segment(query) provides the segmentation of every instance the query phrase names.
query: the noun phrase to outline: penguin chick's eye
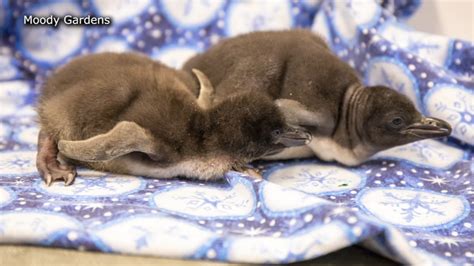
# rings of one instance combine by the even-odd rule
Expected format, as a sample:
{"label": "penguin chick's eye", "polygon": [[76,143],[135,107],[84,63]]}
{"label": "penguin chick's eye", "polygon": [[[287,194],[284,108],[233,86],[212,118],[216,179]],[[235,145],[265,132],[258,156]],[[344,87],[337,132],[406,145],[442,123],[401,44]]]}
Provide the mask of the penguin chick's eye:
{"label": "penguin chick's eye", "polygon": [[277,129],[275,130],[273,130],[271,134],[272,134],[273,137],[277,137],[281,135],[281,130]]}
{"label": "penguin chick's eye", "polygon": [[404,122],[403,118],[400,117],[396,117],[392,119],[391,124],[393,127],[397,128],[401,127],[404,123]]}

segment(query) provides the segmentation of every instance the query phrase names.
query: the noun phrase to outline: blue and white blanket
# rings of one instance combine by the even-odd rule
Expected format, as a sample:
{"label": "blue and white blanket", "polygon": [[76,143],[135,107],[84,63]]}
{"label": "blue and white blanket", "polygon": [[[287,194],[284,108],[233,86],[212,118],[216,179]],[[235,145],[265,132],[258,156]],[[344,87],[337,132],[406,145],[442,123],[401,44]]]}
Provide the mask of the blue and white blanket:
{"label": "blue and white blanket", "polygon": [[[474,264],[474,216],[471,210],[474,203],[473,149],[474,141],[474,46],[469,42],[417,32],[402,22],[417,10],[420,1],[401,0],[367,1],[229,0],[134,0],[26,1],[2,1],[0,12],[1,45],[0,50],[0,243],[32,244],[85,250],[239,262],[289,262],[309,259],[358,243],[400,262],[414,264]],[[222,181],[204,183],[182,179],[148,179],[140,177],[121,176],[81,169],[74,185],[67,188],[60,182],[46,188],[35,169],[36,140],[38,131],[34,107],[40,84],[51,70],[78,55],[103,51],[140,51],[178,68],[187,58],[226,37],[257,30],[294,28],[310,28],[324,37],[336,54],[358,70],[367,84],[385,84],[405,94],[426,114],[445,119],[453,125],[453,138],[423,141],[385,151],[358,167],[349,168],[315,159],[257,164],[263,169],[264,181],[253,180],[234,172],[228,173]],[[23,14],[50,15],[83,15],[112,16],[114,25],[89,27],[62,25],[56,28],[43,26],[24,27]]]}

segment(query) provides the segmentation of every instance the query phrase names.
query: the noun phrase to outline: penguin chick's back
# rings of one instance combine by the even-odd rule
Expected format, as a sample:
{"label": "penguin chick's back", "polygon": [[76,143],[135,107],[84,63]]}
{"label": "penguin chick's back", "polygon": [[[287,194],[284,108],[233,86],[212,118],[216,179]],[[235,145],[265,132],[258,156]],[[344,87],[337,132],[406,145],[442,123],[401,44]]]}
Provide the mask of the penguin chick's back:
{"label": "penguin chick's back", "polygon": [[[162,140],[173,142],[180,141],[186,138],[186,130],[187,124],[197,109],[194,96],[187,89],[193,82],[191,77],[184,73],[167,67],[144,56],[130,53],[126,54],[104,53],[85,56],[78,58],[61,68],[48,79],[39,100],[38,109],[41,127],[57,139],[79,140],[88,138],[106,132],[112,128],[120,121],[133,121],[154,133]],[[173,121],[173,123],[160,123],[160,121]]]}
{"label": "penguin chick's back", "polygon": [[232,94],[245,89],[257,91],[262,91],[275,99],[280,98],[297,100],[311,109],[315,106],[326,106],[328,102],[335,103],[327,106],[328,112],[337,118],[338,108],[348,87],[352,84],[360,81],[355,70],[335,56],[321,38],[307,30],[289,30],[280,31],[254,32],[223,40],[205,52],[195,56],[185,63],[183,69],[190,72],[192,68],[197,68],[205,73],[216,88],[216,93],[219,99],[225,98]]}

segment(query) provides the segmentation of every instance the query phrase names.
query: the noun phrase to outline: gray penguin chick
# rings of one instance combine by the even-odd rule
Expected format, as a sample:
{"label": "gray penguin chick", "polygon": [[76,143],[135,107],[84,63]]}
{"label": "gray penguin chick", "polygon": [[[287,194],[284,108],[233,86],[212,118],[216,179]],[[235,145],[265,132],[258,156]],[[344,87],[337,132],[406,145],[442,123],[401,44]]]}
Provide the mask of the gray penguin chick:
{"label": "gray penguin chick", "polygon": [[37,168],[47,185],[58,179],[64,179],[67,186],[72,183],[76,175],[75,168],[77,164],[99,170],[160,178],[183,176],[205,180],[218,178],[233,167],[237,167],[262,156],[280,151],[286,147],[308,144],[311,135],[303,130],[287,125],[285,118],[274,101],[255,92],[242,91],[214,105],[208,100],[213,91],[212,86],[205,75],[198,70],[194,71],[202,87],[198,98],[190,92],[189,86],[194,83],[190,74],[167,67],[142,55],[129,53],[125,54],[104,53],[84,56],[73,60],[58,70],[46,81],[39,99],[38,112],[41,127],[38,142]]}
{"label": "gray penguin chick", "polygon": [[444,121],[435,118],[423,117],[407,97],[390,88],[383,86],[365,87],[362,83],[354,69],[334,55],[322,39],[306,29],[285,31],[258,32],[242,35],[221,41],[207,51],[192,58],[182,68],[187,71],[193,68],[198,68],[208,76],[216,91],[216,101],[222,100],[244,89],[262,92],[275,99],[291,123],[303,126],[310,130],[313,136],[311,143],[302,147],[289,148],[278,154],[264,159],[282,159],[308,157],[315,154],[321,159],[328,161],[334,160],[346,165],[357,165],[381,150],[423,139],[448,136],[451,131],[450,125]]}

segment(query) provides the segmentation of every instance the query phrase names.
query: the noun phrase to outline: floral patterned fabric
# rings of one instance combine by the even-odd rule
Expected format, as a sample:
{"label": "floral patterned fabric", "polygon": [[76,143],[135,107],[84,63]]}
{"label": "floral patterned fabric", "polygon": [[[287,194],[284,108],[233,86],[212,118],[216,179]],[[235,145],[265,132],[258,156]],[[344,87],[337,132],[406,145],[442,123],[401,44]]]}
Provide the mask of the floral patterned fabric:
{"label": "floral patterned fabric", "polygon": [[[133,0],[33,1],[1,1],[0,18],[1,43],[0,52],[0,243],[29,244],[98,251],[239,262],[289,262],[310,259],[358,243],[397,261],[410,264],[457,265],[474,263],[474,217],[470,209],[474,203],[473,177],[474,113],[474,46],[469,42],[423,33],[408,27],[403,21],[416,11],[420,1],[297,0],[247,1],[201,0]],[[261,169],[265,180],[255,180],[231,171],[220,181],[200,182],[183,179],[149,179],[141,177],[121,176],[81,169],[74,185],[66,188],[60,181],[46,188],[36,171],[35,162],[38,128],[34,107],[41,83],[51,70],[78,55],[103,51],[139,51],[175,67],[180,67],[187,58],[226,37],[257,30],[308,27],[323,36],[337,55],[357,69],[367,84],[385,84],[407,95],[423,113],[450,121],[453,127],[453,138],[422,141],[381,152],[362,165],[350,168],[313,159],[278,162],[260,162],[255,165]],[[50,15],[81,15],[112,16],[113,26],[23,26],[23,14]]]}

